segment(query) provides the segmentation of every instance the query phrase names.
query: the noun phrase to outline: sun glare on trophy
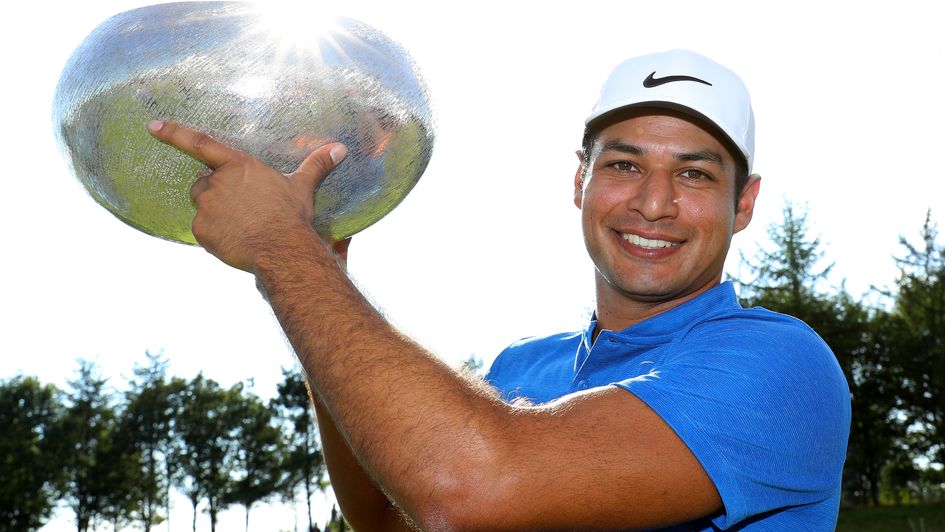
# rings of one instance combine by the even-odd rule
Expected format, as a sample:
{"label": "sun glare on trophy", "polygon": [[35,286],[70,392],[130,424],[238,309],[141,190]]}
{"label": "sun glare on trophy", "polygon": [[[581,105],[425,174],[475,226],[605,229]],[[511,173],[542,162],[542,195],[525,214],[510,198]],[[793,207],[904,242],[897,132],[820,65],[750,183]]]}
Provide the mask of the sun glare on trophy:
{"label": "sun glare on trophy", "polygon": [[259,10],[258,29],[265,34],[272,36],[277,48],[276,56],[289,58],[299,52],[322,54],[327,53],[336,53],[341,50],[335,36],[346,32],[338,20],[338,16],[318,5],[300,5],[296,3],[277,2],[270,4],[253,4]]}

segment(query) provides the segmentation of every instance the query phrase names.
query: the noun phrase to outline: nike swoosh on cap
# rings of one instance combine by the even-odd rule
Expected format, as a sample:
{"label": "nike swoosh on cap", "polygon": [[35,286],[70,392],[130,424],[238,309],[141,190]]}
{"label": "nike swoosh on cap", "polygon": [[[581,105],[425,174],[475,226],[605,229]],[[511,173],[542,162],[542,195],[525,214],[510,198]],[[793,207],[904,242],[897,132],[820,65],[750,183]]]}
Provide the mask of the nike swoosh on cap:
{"label": "nike swoosh on cap", "polygon": [[712,86],[712,84],[704,80],[695,77],[682,75],[672,75],[659,78],[654,77],[656,72],[654,70],[643,82],[643,86],[646,88],[653,88],[668,83],[682,81],[690,81],[697,82]]}

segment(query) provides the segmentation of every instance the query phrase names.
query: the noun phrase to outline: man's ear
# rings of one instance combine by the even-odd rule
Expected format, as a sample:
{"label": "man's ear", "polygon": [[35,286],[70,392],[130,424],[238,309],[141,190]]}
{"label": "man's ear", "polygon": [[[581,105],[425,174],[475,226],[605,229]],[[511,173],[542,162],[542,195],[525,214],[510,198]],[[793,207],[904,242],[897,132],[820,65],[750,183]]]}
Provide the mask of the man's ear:
{"label": "man's ear", "polygon": [[577,150],[576,153],[579,163],[575,176],[574,185],[574,203],[579,209],[582,208],[583,190],[585,171],[585,163],[583,150]]}
{"label": "man's ear", "polygon": [[754,205],[760,190],[761,176],[757,174],[750,174],[741,192],[737,202],[737,209],[735,215],[735,220],[733,230],[733,234],[745,229],[749,224],[752,218],[753,214]]}

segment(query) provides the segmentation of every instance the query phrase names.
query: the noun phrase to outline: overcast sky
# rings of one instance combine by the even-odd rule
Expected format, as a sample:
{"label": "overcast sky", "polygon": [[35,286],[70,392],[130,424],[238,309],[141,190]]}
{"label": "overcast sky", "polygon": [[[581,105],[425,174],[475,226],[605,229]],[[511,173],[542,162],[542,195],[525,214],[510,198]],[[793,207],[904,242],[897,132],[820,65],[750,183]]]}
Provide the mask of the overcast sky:
{"label": "overcast sky", "polygon": [[[585,254],[571,189],[583,122],[609,69],[627,56],[685,47],[708,55],[739,73],[750,89],[757,121],[755,170],[764,177],[752,227],[736,237],[727,271],[736,271],[739,250],[751,255],[766,239],[766,225],[778,220],[785,200],[809,204],[812,233],[819,235],[837,276],[855,296],[894,282],[898,235],[917,236],[928,208],[939,221],[945,212],[945,169],[939,165],[945,119],[945,34],[941,30],[943,9],[933,2],[623,2],[537,3],[533,2],[343,2],[335,12],[373,24],[406,47],[421,68],[431,93],[437,121],[437,138],[430,166],[412,194],[389,216],[354,239],[349,264],[357,282],[396,324],[452,363],[474,354],[489,362],[502,347],[520,337],[579,327],[593,303],[592,267]],[[201,371],[226,385],[253,377],[257,394],[270,396],[292,358],[278,327],[247,274],[227,269],[200,249],[151,238],[128,227],[97,205],[72,177],[54,142],[50,112],[56,81],[71,52],[94,27],[113,14],[153,2],[99,1],[55,5],[33,2],[7,7],[2,38],[4,125],[0,132],[7,172],[1,206],[3,291],[0,378],[25,373],[62,386],[74,374],[78,357],[96,360],[118,386],[148,350],[165,352],[176,375],[190,377]],[[298,17],[320,18],[307,1]]]}

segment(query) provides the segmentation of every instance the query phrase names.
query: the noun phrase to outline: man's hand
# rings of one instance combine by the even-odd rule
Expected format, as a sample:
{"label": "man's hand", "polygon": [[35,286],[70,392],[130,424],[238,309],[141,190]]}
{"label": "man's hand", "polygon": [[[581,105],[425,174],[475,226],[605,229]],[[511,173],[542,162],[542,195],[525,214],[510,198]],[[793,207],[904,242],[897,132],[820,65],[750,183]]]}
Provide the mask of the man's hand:
{"label": "man's hand", "polygon": [[[328,144],[312,152],[291,175],[282,174],[250,155],[225,145],[205,134],[170,121],[152,121],[147,126],[155,137],[193,156],[207,165],[211,172],[198,178],[191,188],[191,196],[198,210],[191,227],[195,237],[204,248],[230,266],[255,273],[259,254],[284,241],[284,237],[302,231],[312,232],[313,194],[320,181],[331,172],[347,153],[346,147],[339,143]],[[343,256],[346,246],[338,255]]]}

